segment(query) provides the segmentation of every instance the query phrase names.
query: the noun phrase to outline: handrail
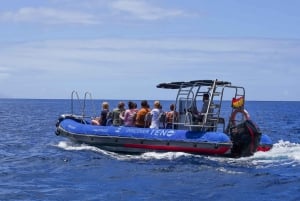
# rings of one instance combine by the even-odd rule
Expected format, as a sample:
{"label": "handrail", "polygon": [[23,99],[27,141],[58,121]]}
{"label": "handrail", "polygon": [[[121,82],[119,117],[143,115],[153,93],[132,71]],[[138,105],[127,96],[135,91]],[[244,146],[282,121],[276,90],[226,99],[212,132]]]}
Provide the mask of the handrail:
{"label": "handrail", "polygon": [[[89,98],[91,100],[93,113],[95,113],[96,109],[95,111],[95,106],[92,98],[92,94],[89,92],[85,92],[83,102],[82,104],[82,98],[81,100],[77,91],[73,90],[71,94],[71,115],[76,115],[74,109],[74,102],[76,98],[79,104],[79,112],[81,112],[80,116],[81,114],[82,119],[87,118],[86,108],[87,104],[87,99]],[[96,116],[95,114],[93,115]]]}
{"label": "handrail", "polygon": [[[96,111],[95,108],[94,102],[91,100],[93,100],[92,95],[90,92],[85,92],[84,98],[84,102],[82,110],[82,116],[84,117],[85,116],[85,112],[86,104],[87,97],[88,95],[92,103],[93,111],[95,112]],[[96,116],[96,114],[93,115]]]}
{"label": "handrail", "polygon": [[76,96],[78,101],[80,106],[81,106],[81,104],[79,96],[77,91],[73,90],[71,94],[71,114],[74,115],[74,103],[73,105],[74,99],[74,93]]}

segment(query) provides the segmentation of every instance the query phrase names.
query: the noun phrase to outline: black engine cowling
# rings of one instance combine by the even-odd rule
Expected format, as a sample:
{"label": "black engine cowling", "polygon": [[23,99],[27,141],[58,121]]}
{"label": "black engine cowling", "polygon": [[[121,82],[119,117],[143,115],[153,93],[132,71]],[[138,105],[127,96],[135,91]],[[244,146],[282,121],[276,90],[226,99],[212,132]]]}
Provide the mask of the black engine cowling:
{"label": "black engine cowling", "polygon": [[259,128],[250,120],[247,120],[235,126],[230,128],[230,134],[233,145],[231,151],[232,156],[235,157],[240,157],[249,156],[253,155],[256,151],[258,146],[259,146],[261,136],[261,132]]}

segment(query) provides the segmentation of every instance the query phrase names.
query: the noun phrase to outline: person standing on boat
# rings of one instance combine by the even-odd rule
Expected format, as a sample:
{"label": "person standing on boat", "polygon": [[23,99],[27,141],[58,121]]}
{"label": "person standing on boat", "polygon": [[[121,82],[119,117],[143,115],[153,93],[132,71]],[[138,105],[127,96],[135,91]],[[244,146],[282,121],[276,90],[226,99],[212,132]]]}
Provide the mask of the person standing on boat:
{"label": "person standing on boat", "polygon": [[154,103],[154,107],[151,111],[150,113],[152,118],[151,119],[151,123],[150,128],[159,129],[160,121],[160,117],[162,110],[161,111],[161,106],[159,101],[155,101]]}
{"label": "person standing on boat", "polygon": [[147,100],[143,100],[142,102],[141,100],[141,108],[142,109],[138,110],[136,117],[135,126],[137,127],[144,128],[145,126],[145,118],[146,114],[150,112],[149,106]]}
{"label": "person standing on boat", "polygon": [[172,129],[173,123],[176,122],[177,122],[178,118],[178,112],[175,111],[175,106],[176,105],[172,104],[170,106],[170,112],[169,110],[166,114],[166,121],[167,123],[166,128],[171,129]]}
{"label": "person standing on boat", "polygon": [[120,117],[124,123],[124,126],[131,127],[135,126],[135,120],[137,111],[135,107],[135,103],[131,101],[129,101],[128,104],[128,109],[124,111],[126,112],[120,114]]}
{"label": "person standing on boat", "polygon": [[92,125],[97,125],[106,126],[108,113],[109,113],[109,106],[108,102],[103,102],[102,105],[102,109],[100,115],[100,117],[98,117],[92,120]]}
{"label": "person standing on boat", "polygon": [[120,117],[120,113],[121,115],[124,111],[125,113],[125,106],[124,102],[119,102],[118,107],[113,110],[112,115],[112,122],[113,126],[119,126],[123,125],[123,122],[121,118]]}

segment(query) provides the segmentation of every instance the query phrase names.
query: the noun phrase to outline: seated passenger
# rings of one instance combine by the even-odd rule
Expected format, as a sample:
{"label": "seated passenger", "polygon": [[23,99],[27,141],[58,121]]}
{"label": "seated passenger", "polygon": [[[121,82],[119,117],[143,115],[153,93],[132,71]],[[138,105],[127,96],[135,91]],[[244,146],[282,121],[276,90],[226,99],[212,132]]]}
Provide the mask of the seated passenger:
{"label": "seated passenger", "polygon": [[123,120],[124,124],[124,126],[126,126],[130,127],[135,126],[135,120],[137,111],[136,111],[135,107],[135,103],[134,103],[131,101],[129,101],[128,104],[128,109],[124,111],[126,112],[120,114],[120,118]]}
{"label": "seated passenger", "polygon": [[142,100],[144,101],[141,101],[141,109],[137,111],[136,119],[135,123],[136,127],[140,127],[142,128],[147,127],[149,126],[145,126],[145,117],[148,112],[150,112],[149,106],[147,101],[146,100]]}
{"label": "seated passenger", "polygon": [[[204,114],[207,112],[209,105],[209,93],[208,95],[207,93],[203,95],[203,103],[202,108],[199,115],[200,115],[200,119],[198,120],[203,121]],[[210,109],[208,112],[209,113],[210,113],[214,112]]]}
{"label": "seated passenger", "polygon": [[123,123],[122,119],[120,117],[120,113],[121,115],[124,111],[125,113],[125,104],[123,102],[119,102],[118,107],[113,110],[112,115],[112,122],[113,126],[121,126]]}
{"label": "seated passenger", "polygon": [[[196,107],[194,107],[194,109],[192,110],[193,120],[195,122],[203,122],[204,115],[205,115],[208,109],[209,105],[209,93],[208,95],[207,93],[203,95],[203,103],[202,108],[200,112],[199,113]],[[213,109],[209,109],[208,114],[208,116],[211,116],[210,112],[211,113],[213,113]]]}
{"label": "seated passenger", "polygon": [[108,113],[109,113],[109,106],[108,102],[103,102],[102,105],[102,110],[100,114],[100,117],[97,117],[90,122],[94,125],[97,125],[106,126]]}

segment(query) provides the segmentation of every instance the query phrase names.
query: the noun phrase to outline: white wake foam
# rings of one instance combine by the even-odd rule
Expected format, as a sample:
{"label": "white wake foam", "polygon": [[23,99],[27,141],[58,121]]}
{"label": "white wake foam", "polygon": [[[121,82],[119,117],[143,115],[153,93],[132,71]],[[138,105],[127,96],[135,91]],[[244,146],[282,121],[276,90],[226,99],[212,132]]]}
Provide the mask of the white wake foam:
{"label": "white wake foam", "polygon": [[120,154],[113,152],[108,151],[92,146],[84,144],[79,144],[68,141],[60,141],[56,146],[62,149],[70,151],[82,151],[82,150],[95,152],[114,158],[120,160],[156,160],[154,159],[161,160],[173,160],[180,157],[187,156],[191,156],[191,154],[184,153],[180,152],[167,152],[161,153],[153,152],[149,152],[138,155]]}
{"label": "white wake foam", "polygon": [[142,159],[149,160],[155,159],[162,160],[172,160],[182,157],[187,156],[191,156],[191,154],[189,154],[181,152],[167,152],[163,153],[151,152],[147,152],[149,153],[145,153],[141,155]]}
{"label": "white wake foam", "polygon": [[[217,157],[207,157],[207,159],[214,161],[222,162],[235,163],[249,163],[258,167],[265,167],[285,165],[291,165],[296,166],[300,165],[300,144],[290,142],[281,140],[273,145],[273,147],[270,151],[266,152],[255,152],[254,156],[236,159]],[[74,151],[80,151],[84,150],[96,152],[113,158],[119,160],[174,160],[181,157],[202,157],[195,155],[179,152],[164,152],[166,153],[149,152],[139,155],[134,155],[120,154],[108,151],[92,146],[84,144],[78,144],[67,141],[61,141],[56,146],[65,150]]]}
{"label": "white wake foam", "polygon": [[92,146],[84,144],[79,144],[68,141],[61,141],[56,146],[65,150],[72,151],[91,151],[114,157],[114,155],[118,155],[115,153],[106,151],[101,149],[94,146]]}
{"label": "white wake foam", "polygon": [[252,157],[253,161],[253,162],[259,163],[257,164],[262,163],[276,165],[282,165],[286,164],[295,165],[299,165],[300,163],[300,144],[294,143],[287,141],[280,140],[279,142],[274,144],[272,149],[270,151],[266,152],[258,152]]}

